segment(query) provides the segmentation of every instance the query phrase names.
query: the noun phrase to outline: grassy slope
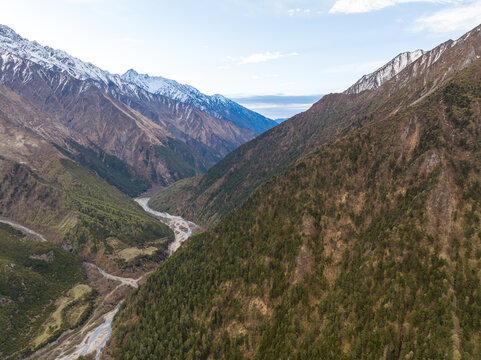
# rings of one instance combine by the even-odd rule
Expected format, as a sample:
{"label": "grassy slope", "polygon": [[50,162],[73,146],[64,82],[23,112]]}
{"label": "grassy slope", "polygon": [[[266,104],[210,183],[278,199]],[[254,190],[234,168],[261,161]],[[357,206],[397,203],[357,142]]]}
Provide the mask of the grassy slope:
{"label": "grassy slope", "polygon": [[[81,265],[81,260],[77,257],[48,243],[43,243],[25,238],[22,234],[7,225],[0,224],[0,246],[2,250],[0,254],[0,339],[0,357],[4,359],[34,347],[31,341],[43,332],[42,325],[56,308],[55,301],[63,295],[77,283],[86,283],[87,280]],[[49,262],[32,258],[32,255],[50,254],[53,259]],[[61,323],[60,331],[65,327],[74,326],[78,323],[78,319],[72,323]],[[84,305],[88,307],[88,302]]]}
{"label": "grassy slope", "polygon": [[147,353],[159,358],[356,359],[463,359],[480,358],[481,306],[481,230],[480,226],[481,138],[481,67],[479,63],[415,106],[372,123],[357,123],[344,137],[301,160],[257,189],[246,201],[211,230],[193,238],[177,252],[125,303],[114,324],[114,340],[109,349],[116,359],[146,358]]}

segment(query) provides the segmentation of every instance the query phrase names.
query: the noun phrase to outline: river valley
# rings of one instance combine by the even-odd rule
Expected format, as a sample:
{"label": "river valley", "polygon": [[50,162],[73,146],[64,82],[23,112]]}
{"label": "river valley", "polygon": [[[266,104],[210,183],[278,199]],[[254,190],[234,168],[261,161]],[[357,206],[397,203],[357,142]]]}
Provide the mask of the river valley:
{"label": "river valley", "polygon": [[[110,274],[93,263],[83,263],[90,279],[94,279],[98,283],[108,284],[109,292],[105,294],[88,321],[79,329],[66,331],[55,341],[33,354],[29,359],[40,359],[73,360],[83,355],[89,355],[99,359],[103,348],[111,335],[111,324],[115,315],[118,311],[121,303],[133,288],[138,288],[140,282],[146,278],[149,272],[137,279],[123,277]],[[197,225],[180,217],[155,211],[148,206],[149,197],[134,199],[145,211],[154,216],[171,228],[175,236],[174,241],[169,245],[168,252],[170,256],[195,232],[199,229]],[[8,219],[0,219],[0,222],[8,224],[22,231],[27,235],[33,236],[42,241],[48,241],[41,235],[36,232]]]}

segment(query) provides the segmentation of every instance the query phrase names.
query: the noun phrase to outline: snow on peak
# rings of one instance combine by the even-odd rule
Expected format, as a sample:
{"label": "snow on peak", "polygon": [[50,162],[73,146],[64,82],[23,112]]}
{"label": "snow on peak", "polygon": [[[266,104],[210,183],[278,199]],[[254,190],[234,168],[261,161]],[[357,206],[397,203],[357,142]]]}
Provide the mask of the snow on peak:
{"label": "snow on peak", "polygon": [[418,50],[411,52],[405,52],[398,55],[388,63],[371,74],[365,75],[357,82],[344,92],[348,94],[356,94],[366,90],[375,90],[384,83],[388,81],[399,73],[409,65],[425,54],[424,50]]}
{"label": "snow on peak", "polygon": [[130,69],[120,77],[124,80],[134,84],[147,91],[154,94],[158,94],[186,103],[196,103],[204,97],[206,96],[196,89],[189,85],[181,84],[174,80],[172,80],[159,76],[150,76],[147,74],[139,74],[136,70]]}
{"label": "snow on peak", "polygon": [[2,25],[0,23],[0,38],[12,40],[10,41],[17,41],[24,40],[23,38],[10,28],[8,26]]}
{"label": "snow on peak", "polygon": [[41,45],[37,42],[23,38],[7,26],[0,25],[0,72],[8,61],[18,64],[24,61],[29,61],[52,71],[65,73],[77,79],[93,81],[104,90],[130,94],[135,94],[139,91],[144,91],[155,95],[159,95],[190,105],[208,113],[220,119],[231,121],[242,127],[246,127],[261,132],[273,126],[274,122],[220,95],[208,96],[191,86],[158,76],[150,76],[146,74],[140,74],[136,71],[131,69],[121,76],[106,71],[72,56],[64,51]]}
{"label": "snow on peak", "polygon": [[56,71],[64,72],[80,80],[93,80],[107,85],[111,82],[118,83],[117,77],[97,67],[90,63],[84,62],[70,55],[64,51],[41,45],[35,41],[30,41],[22,37],[6,26],[0,24],[0,56],[9,58],[27,60],[40,65],[48,69]]}

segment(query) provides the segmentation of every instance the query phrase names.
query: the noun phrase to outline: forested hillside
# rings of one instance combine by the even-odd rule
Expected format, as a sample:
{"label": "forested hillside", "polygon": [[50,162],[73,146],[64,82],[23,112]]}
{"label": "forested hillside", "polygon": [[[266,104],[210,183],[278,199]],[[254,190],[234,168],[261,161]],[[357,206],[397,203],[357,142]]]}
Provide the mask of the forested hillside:
{"label": "forested hillside", "polygon": [[[245,201],[209,231],[194,237],[168,260],[144,285],[125,302],[114,323],[114,337],[109,346],[110,356],[116,359],[162,358],[167,359],[314,359],[471,359],[481,357],[480,337],[481,323],[481,227],[481,166],[481,61],[477,62],[410,107],[381,108],[353,123],[337,139],[322,146],[261,186]],[[406,88],[398,94],[411,92]]]}

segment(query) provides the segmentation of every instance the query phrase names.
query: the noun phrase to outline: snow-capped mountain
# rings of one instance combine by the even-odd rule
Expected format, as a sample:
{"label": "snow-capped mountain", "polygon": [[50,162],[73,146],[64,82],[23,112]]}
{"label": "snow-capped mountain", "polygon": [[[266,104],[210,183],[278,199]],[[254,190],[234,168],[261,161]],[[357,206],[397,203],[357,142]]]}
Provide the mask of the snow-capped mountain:
{"label": "snow-capped mountain", "polygon": [[202,93],[192,86],[178,83],[177,81],[168,79],[160,76],[150,76],[146,74],[139,74],[135,70],[131,69],[120,77],[124,80],[130,82],[153,94],[159,94],[195,107],[217,118],[230,121],[241,127],[248,128],[260,134],[278,124],[276,122],[248,109],[233,101],[221,95],[217,94],[210,96]]}
{"label": "snow-capped mountain", "polygon": [[364,76],[347,90],[344,92],[348,94],[357,94],[366,90],[374,90],[392,78],[412,63],[422,56],[425,52],[422,50],[418,50],[411,52],[406,52],[402,53],[393,59],[388,63],[372,73]]}
{"label": "snow-capped mountain", "polygon": [[92,64],[81,60],[70,55],[64,51],[41,45],[35,41],[30,41],[22,37],[7,26],[0,25],[0,52],[5,64],[7,60],[22,59],[29,60],[50,70],[66,73],[77,79],[93,81],[101,88],[117,98],[121,98],[126,95],[141,98],[150,97],[149,94],[160,95],[194,107],[219,119],[231,122],[242,128],[250,129],[256,133],[261,133],[276,125],[275,122],[236,103],[220,95],[207,96],[191,86],[180,84],[176,81],[163,78],[139,74],[133,70],[130,70],[122,76],[110,73]]}
{"label": "snow-capped mountain", "polygon": [[[84,146],[94,145],[134,167],[141,174],[152,174],[152,181],[163,185],[195,173],[184,169],[189,161],[196,170],[204,171],[237,147],[255,137],[256,133],[248,128],[241,127],[230,121],[218,118],[187,104],[159,94],[154,94],[90,63],[84,62],[61,50],[57,50],[23,38],[8,27],[0,25],[0,83],[21,97],[24,102],[31,105],[39,115],[35,118],[12,115],[12,119],[48,141],[63,147],[72,140]],[[2,108],[5,113],[10,109]]]}

